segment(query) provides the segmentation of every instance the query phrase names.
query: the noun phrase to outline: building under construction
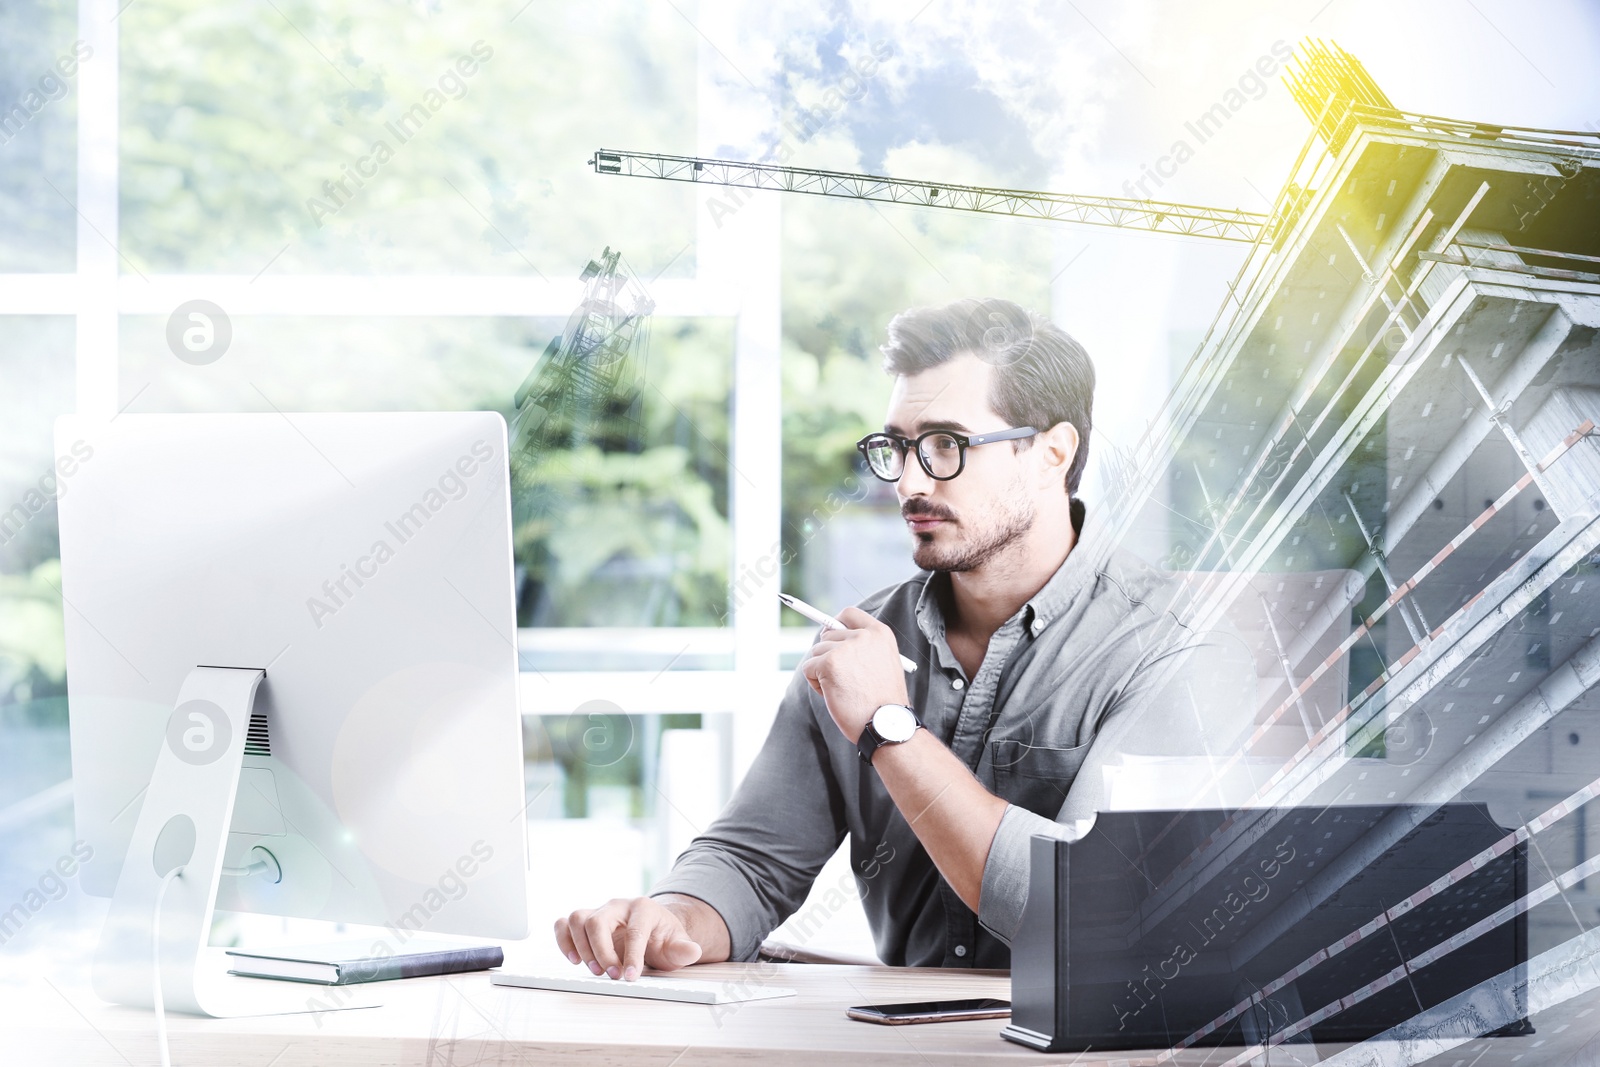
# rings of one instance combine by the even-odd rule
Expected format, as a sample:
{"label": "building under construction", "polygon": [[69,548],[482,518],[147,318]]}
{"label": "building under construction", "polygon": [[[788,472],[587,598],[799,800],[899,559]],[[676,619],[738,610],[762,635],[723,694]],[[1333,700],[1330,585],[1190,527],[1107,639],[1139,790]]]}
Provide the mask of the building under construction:
{"label": "building under construction", "polygon": [[[1534,1016],[1596,986],[1600,892],[1590,822],[1600,767],[1600,315],[1600,136],[1439,119],[1395,110],[1348,55],[1314,48],[1291,88],[1316,128],[1220,313],[1143,444],[1137,473],[1123,487],[1124,531],[1141,544],[1165,543],[1167,567],[1186,574],[1195,614],[1231,617],[1255,644],[1259,682],[1258,728],[1239,759],[1258,768],[1254,802],[1261,805],[1481,803],[1526,858],[1526,891],[1497,921],[1525,923],[1527,968],[1513,979]],[[1432,1062],[1405,1042],[1429,1038],[1437,1055],[1513,1021],[1456,1005],[1421,1013],[1362,1064]],[[1316,904],[1357,879],[1393,838],[1361,842],[1302,875],[1297,889]]]}

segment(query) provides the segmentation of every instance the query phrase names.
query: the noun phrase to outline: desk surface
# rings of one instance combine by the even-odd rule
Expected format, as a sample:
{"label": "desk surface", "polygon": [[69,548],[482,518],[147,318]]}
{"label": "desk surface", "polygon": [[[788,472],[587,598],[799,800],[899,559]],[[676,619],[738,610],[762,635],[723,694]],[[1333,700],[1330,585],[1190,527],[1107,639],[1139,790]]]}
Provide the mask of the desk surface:
{"label": "desk surface", "polygon": [[[1010,997],[1007,972],[914,970],[884,967],[764,964],[707,964],[678,973],[698,980],[743,980],[795,988],[796,997],[721,1006],[696,1005],[492,986],[486,972],[372,984],[384,1001],[378,1008],[221,1021],[168,1014],[172,1061],[179,1067],[225,1064],[247,1067],[323,1067],[334,1064],[433,1065],[544,1063],[657,1065],[744,1064],[753,1060],[827,1064],[856,1061],[878,1064],[974,1063],[997,1057],[1018,1063],[1054,1060],[1000,1039],[1001,1020],[886,1027],[846,1019],[844,1008],[858,1004],[970,997]],[[86,988],[43,979],[11,994],[0,1014],[0,1062],[142,1065],[157,1062],[152,1013],[107,1005]]]}
{"label": "desk surface", "polygon": [[[348,1064],[393,1067],[541,1064],[685,1067],[773,1062],[825,1065],[848,1063],[937,1065],[993,1062],[1135,1066],[1154,1063],[1154,1053],[1040,1054],[999,1038],[1000,1020],[888,1027],[848,1020],[842,1012],[853,1004],[1010,995],[1006,972],[798,964],[715,964],[679,972],[695,979],[763,982],[797,989],[797,997],[714,1007],[492,986],[486,972],[391,982],[353,988],[380,991],[382,1006],[358,1010],[227,1020],[168,1015],[174,1067],[325,1067]],[[0,1063],[138,1067],[158,1063],[152,1013],[107,1005],[59,972],[0,989]],[[1464,1057],[1478,1067],[1589,1063],[1582,1053],[1600,1049],[1593,1025],[1582,1019],[1600,1006],[1600,995],[1592,990],[1539,1017],[1538,1035],[1457,1044],[1435,1058],[1384,1057],[1372,1062],[1450,1065]],[[1195,1049],[1168,1061],[1180,1067],[1215,1064],[1240,1050]],[[1322,1058],[1340,1050],[1321,1046]]]}
{"label": "desk surface", "polygon": [[[377,993],[381,1007],[232,1020],[168,1014],[170,1052],[175,1067],[359,1067],[448,1067],[549,1064],[674,1067],[760,1063],[910,1065],[1004,1063],[1138,1066],[1153,1063],[1151,1056],[1128,1053],[1044,1055],[999,1038],[1005,1020],[890,1026],[849,1020],[843,1011],[851,1005],[1011,995],[1008,972],[798,964],[705,964],[676,973],[699,980],[764,983],[796,989],[792,998],[709,1006],[493,986],[486,972],[349,986],[356,996]],[[90,990],[58,975],[6,990],[0,1005],[0,1063],[71,1064],[77,1067],[144,1067],[158,1062],[153,1013],[104,1004]],[[1216,1050],[1197,1050],[1174,1061],[1179,1067],[1217,1060]],[[307,995],[338,994],[338,989],[306,985]]]}

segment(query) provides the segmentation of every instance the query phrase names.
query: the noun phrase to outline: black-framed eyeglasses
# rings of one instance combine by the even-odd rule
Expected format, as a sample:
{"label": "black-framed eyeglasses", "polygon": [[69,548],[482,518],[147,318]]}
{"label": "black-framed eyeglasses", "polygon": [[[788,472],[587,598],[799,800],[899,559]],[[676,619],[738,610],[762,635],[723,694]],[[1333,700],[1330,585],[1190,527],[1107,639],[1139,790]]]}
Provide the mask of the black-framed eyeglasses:
{"label": "black-framed eyeglasses", "polygon": [[913,439],[886,432],[875,432],[864,437],[856,446],[863,456],[873,474],[884,481],[897,482],[904,472],[906,453],[913,445],[920,464],[929,477],[938,480],[951,480],[963,472],[967,448],[990,443],[1027,438],[1040,432],[1030,426],[1016,428],[976,435],[966,435],[946,430],[930,430]]}

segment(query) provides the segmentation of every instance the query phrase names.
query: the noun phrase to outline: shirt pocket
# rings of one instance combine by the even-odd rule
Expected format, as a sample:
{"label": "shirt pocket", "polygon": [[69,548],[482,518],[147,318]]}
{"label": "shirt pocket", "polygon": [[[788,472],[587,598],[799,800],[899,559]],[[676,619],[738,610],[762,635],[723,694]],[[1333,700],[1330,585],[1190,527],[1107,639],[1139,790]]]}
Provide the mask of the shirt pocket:
{"label": "shirt pocket", "polygon": [[1001,798],[1047,818],[1056,817],[1089,751],[1089,744],[1066,748],[1030,745],[1022,741],[1004,739],[990,741],[990,756],[995,778],[995,792]]}

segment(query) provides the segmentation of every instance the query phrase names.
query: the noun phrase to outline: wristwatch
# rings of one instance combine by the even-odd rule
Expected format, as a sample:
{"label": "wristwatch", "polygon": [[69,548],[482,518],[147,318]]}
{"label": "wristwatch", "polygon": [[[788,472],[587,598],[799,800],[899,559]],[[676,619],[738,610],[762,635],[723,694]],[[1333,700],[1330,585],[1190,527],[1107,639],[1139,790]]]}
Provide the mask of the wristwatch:
{"label": "wristwatch", "polygon": [[898,704],[887,704],[879,707],[862,731],[857,743],[858,752],[863,760],[871,766],[874,753],[883,745],[904,743],[923,725],[911,707]]}

